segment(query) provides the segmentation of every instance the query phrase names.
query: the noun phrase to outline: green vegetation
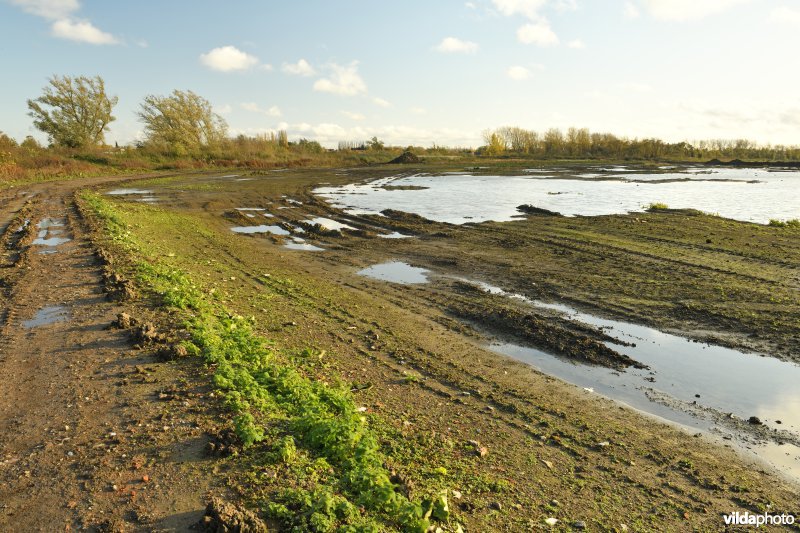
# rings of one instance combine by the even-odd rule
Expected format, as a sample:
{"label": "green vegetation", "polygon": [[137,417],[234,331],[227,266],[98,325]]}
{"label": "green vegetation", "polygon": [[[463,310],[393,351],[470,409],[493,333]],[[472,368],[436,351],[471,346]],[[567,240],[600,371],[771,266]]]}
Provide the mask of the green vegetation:
{"label": "green vegetation", "polygon": [[800,228],[800,219],[781,220],[777,219],[770,219],[769,226],[778,227],[783,227]]}
{"label": "green vegetation", "polygon": [[[314,377],[301,361],[320,361],[325,355],[308,349],[295,359],[272,348],[269,341],[253,332],[253,320],[232,313],[182,271],[154,259],[157,255],[134,237],[121,214],[98,195],[86,192],[82,198],[103,225],[110,242],[116,251],[128,256],[141,286],[156,296],[171,313],[180,313],[189,338],[182,342],[189,353],[201,356],[213,371],[213,382],[233,416],[234,429],[246,448],[261,443],[273,450],[264,456],[268,464],[301,465],[304,471],[313,473],[315,479],[312,488],[289,487],[277,500],[265,503],[265,512],[288,528],[315,531],[379,531],[399,528],[405,531],[425,531],[433,521],[445,529],[451,521],[446,492],[434,491],[422,502],[411,501],[397,490],[386,467],[387,459],[380,447],[376,427],[381,425],[380,420],[365,416],[358,408],[348,387],[340,383],[329,384]],[[450,530],[460,531],[459,524],[450,524]]]}
{"label": "green vegetation", "polygon": [[34,118],[34,127],[47,134],[52,145],[74,148],[85,148],[102,145],[104,141],[104,135],[109,123],[115,120],[112,111],[119,98],[106,96],[104,80],[98,76],[91,78],[85,77],[53,76],[40,97],[27,101],[30,116]]}
{"label": "green vegetation", "polygon": [[670,208],[667,204],[659,202],[656,202],[649,204],[647,208],[650,211],[667,210]]}

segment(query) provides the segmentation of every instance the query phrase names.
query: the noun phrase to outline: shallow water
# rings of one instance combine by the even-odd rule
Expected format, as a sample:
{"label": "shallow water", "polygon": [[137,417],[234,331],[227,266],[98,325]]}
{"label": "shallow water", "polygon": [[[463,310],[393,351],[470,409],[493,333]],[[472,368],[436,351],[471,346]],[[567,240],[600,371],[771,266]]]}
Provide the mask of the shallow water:
{"label": "shallow water", "polygon": [[107,192],[106,194],[111,195],[149,195],[153,194],[153,190],[149,190],[130,188],[118,188]]}
{"label": "shallow water", "polygon": [[277,235],[289,235],[290,232],[277,225],[257,225],[255,226],[240,226],[231,228],[232,231],[238,233],[246,234],[269,233]]}
{"label": "shallow water", "polygon": [[623,346],[609,342],[608,346],[650,367],[643,370],[630,368],[623,372],[603,367],[581,364],[534,349],[510,343],[495,343],[490,346],[492,350],[525,362],[548,374],[665,419],[722,436],[732,435],[762,458],[800,478],[800,448],[790,443],[780,445],[774,441],[765,443],[751,434],[743,433],[728,422],[730,413],[741,423],[756,415],[770,430],[782,431],[787,438],[800,439],[800,365],[718,346],[699,343],[645,326],[605,319],[558,304],[547,304],[509,293],[491,285],[479,283],[483,290],[522,300],[531,305],[565,313],[569,318],[600,328],[609,335],[636,346]]}
{"label": "shallow water", "polygon": [[49,248],[45,253],[55,253],[54,248],[71,240],[71,238],[59,236],[64,234],[64,227],[66,223],[65,219],[46,217],[41,220],[37,225],[39,229],[37,236],[32,242],[33,245],[42,246]]}
{"label": "shallow water", "polygon": [[68,311],[62,306],[49,306],[39,310],[31,320],[23,321],[22,326],[29,329],[46,325],[65,320],[68,315]]}
{"label": "shallow water", "polygon": [[318,224],[323,227],[329,230],[356,229],[351,226],[346,224],[329,218],[321,217],[317,217],[307,220],[312,224]]}
{"label": "shallow water", "polygon": [[[759,169],[690,169],[686,172],[640,173],[635,168],[613,167],[610,172],[568,174],[558,169],[549,169],[550,175],[532,171],[522,176],[492,176],[461,174],[438,176],[427,175],[387,178],[337,187],[320,187],[314,191],[339,207],[356,214],[375,214],[385,209],[394,209],[417,214],[433,220],[458,224],[490,220],[507,221],[520,214],[515,208],[524,203],[570,216],[577,215],[595,216],[640,211],[653,202],[665,203],[672,208],[692,208],[729,218],[766,224],[771,219],[800,219],[800,171],[773,172]],[[426,187],[419,190],[386,190],[385,185]]]}
{"label": "shallow water", "polygon": [[297,251],[309,251],[314,252],[321,251],[325,251],[325,248],[321,247],[308,243],[304,239],[296,237],[289,242],[284,245],[284,248]]}
{"label": "shallow water", "polygon": [[374,265],[358,272],[359,275],[366,276],[375,279],[402,284],[420,284],[428,282],[427,274],[429,271],[425,269],[412,266],[403,262],[389,262],[381,264]]}

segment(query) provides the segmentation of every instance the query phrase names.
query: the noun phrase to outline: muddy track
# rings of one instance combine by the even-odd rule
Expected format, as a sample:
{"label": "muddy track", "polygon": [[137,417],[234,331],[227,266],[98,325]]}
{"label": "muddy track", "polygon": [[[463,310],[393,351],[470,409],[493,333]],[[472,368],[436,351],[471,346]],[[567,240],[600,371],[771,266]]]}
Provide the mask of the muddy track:
{"label": "muddy track", "polygon": [[123,308],[107,299],[102,287],[101,268],[72,199],[77,187],[102,183],[102,178],[75,183],[52,183],[31,188],[35,195],[6,194],[0,202],[3,251],[0,340],[0,531],[52,531],[79,528],[124,530],[186,527],[200,518],[208,485],[195,479],[186,484],[181,478],[194,475],[184,465],[202,459],[204,441],[197,426],[158,401],[159,391],[176,379],[170,370],[159,369],[152,354],[132,348],[126,332],[108,327]]}

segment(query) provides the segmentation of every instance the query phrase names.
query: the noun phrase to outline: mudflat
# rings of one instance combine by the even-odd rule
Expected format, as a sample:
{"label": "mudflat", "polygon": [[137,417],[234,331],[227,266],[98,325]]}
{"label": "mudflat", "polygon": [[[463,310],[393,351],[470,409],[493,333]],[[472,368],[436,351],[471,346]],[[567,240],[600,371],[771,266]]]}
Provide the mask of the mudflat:
{"label": "mudflat", "polygon": [[[3,490],[1,524],[50,529],[57,527],[179,528],[200,522],[212,495],[237,503],[274,528],[323,524],[334,527],[371,520],[389,530],[402,527],[384,512],[364,506],[354,514],[334,510],[359,497],[340,479],[349,466],[306,438],[294,437],[286,419],[252,408],[265,437],[246,447],[232,435],[234,420],[214,378],[215,366],[176,349],[166,356],[160,339],[189,339],[183,308],[165,302],[137,271],[137,260],[181,273],[199,295],[244,320],[283,365],[293,365],[307,381],[343,385],[370,427],[394,489],[410,502],[446,496],[447,512],[433,505],[431,515],[443,528],[482,531],[557,527],[596,530],[718,530],[728,512],[796,513],[796,484],[779,472],[710,439],[643,414],[491,350],[491,342],[511,342],[548,352],[575,363],[628,372],[645,369],[607,330],[487,289],[485,283],[531,301],[565,304],[596,315],[678,333],[695,340],[794,361],[800,351],[800,304],[798,300],[799,230],[739,222],[691,211],[660,210],[624,215],[568,218],[530,211],[514,221],[453,225],[398,211],[354,216],[314,195],[314,188],[392,175],[398,169],[303,170],[248,175],[212,174],[69,183],[5,193],[4,323],[0,369],[5,377],[0,411]],[[41,218],[64,217],[61,237],[72,239],[47,250],[32,243]],[[384,280],[359,274],[365,268],[395,262],[418,268],[411,284],[390,269]],[[27,328],[22,324],[53,305],[64,309],[53,321]],[[108,302],[102,291],[132,285],[117,301]],[[130,243],[107,231],[111,219],[129,234]],[[317,508],[322,487],[336,504]],[[98,189],[89,202],[81,189]],[[311,522],[317,512],[328,521]]]}

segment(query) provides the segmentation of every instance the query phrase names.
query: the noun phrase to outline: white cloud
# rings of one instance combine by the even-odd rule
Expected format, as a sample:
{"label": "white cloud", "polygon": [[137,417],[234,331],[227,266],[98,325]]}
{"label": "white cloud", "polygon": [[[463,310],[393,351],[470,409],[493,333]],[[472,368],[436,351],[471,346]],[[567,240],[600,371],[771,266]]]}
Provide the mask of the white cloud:
{"label": "white cloud", "polygon": [[517,37],[519,41],[525,44],[535,44],[539,46],[554,46],[559,44],[559,38],[550,27],[548,22],[544,20],[527,24],[519,28],[517,32]]}
{"label": "white cloud", "polygon": [[574,39],[576,40],[569,41],[567,44],[568,47],[574,49],[583,49],[585,48],[585,44],[582,40],[578,39]]}
{"label": "white cloud", "polygon": [[222,104],[224,105],[216,106],[214,108],[214,112],[221,115],[226,115],[231,113],[233,109],[231,105],[229,104]]}
{"label": "white cloud", "polygon": [[258,65],[259,59],[236,48],[235,46],[226,46],[215,48],[205,54],[201,54],[200,59],[202,63],[213,70],[224,72],[241,71],[247,70]]}
{"label": "white cloud", "polygon": [[631,20],[639,18],[641,14],[639,9],[637,5],[630,1],[625,3],[623,10],[623,16],[626,18]]}
{"label": "white cloud", "polygon": [[22,8],[25,12],[44,18],[52,20],[62,20],[80,9],[80,4],[78,0],[10,0],[12,4]]}
{"label": "white cloud", "polygon": [[280,109],[276,106],[271,106],[270,108],[266,109],[261,108],[258,104],[251,102],[240,103],[241,108],[247,111],[255,113],[262,114],[272,117],[281,117],[282,113]]}
{"label": "white cloud", "polygon": [[453,37],[445,37],[434,49],[443,53],[465,53],[469,54],[477,52],[478,44],[470,41],[466,41]]}
{"label": "white cloud", "polygon": [[775,22],[800,27],[800,9],[788,7],[789,6],[781,6],[773,9],[770,13],[770,19]]}
{"label": "white cloud", "polygon": [[313,87],[315,91],[332,93],[349,96],[366,93],[367,89],[366,85],[357,70],[358,62],[354,61],[349,65],[343,66],[333,63],[328,68],[332,73],[326,78],[322,78],[316,81]]}
{"label": "white cloud", "polygon": [[738,5],[748,2],[749,0],[642,0],[650,13],[653,17],[661,20],[678,21],[687,21],[701,19],[711,15],[723,12]]}
{"label": "white cloud", "polygon": [[112,35],[102,31],[93,25],[88,21],[76,21],[68,19],[62,19],[53,23],[52,28],[52,35],[59,38],[80,42],[98,45],[109,44],[117,44],[119,41]]}
{"label": "white cloud", "polygon": [[477,9],[477,5],[473,2],[466,2],[465,5],[466,8],[474,10]]}
{"label": "white cloud", "polygon": [[315,75],[316,73],[315,69],[304,59],[300,58],[296,63],[284,63],[282,67],[282,71],[289,74],[307,77]]}
{"label": "white cloud", "polygon": [[375,96],[372,100],[374,104],[378,105],[380,107],[385,107],[383,108],[391,107],[392,104],[386,100],[382,98],[376,97]]}
{"label": "white cloud", "polygon": [[521,15],[533,20],[539,18],[539,12],[546,4],[548,0],[491,0],[495,7],[500,13],[506,16]]}
{"label": "white cloud", "polygon": [[532,75],[531,71],[527,68],[523,66],[516,65],[508,68],[507,73],[508,77],[514,80],[524,80],[529,79]]}
{"label": "white cloud", "polygon": [[54,37],[64,39],[98,45],[119,44],[119,40],[111,34],[101,30],[87,20],[78,20],[72,16],[81,8],[79,0],[10,0],[10,3],[22,9],[26,12],[53,22],[51,26],[51,33]]}
{"label": "white cloud", "polygon": [[359,121],[363,120],[366,118],[363,114],[355,112],[345,111],[341,111],[341,114],[352,120]]}

